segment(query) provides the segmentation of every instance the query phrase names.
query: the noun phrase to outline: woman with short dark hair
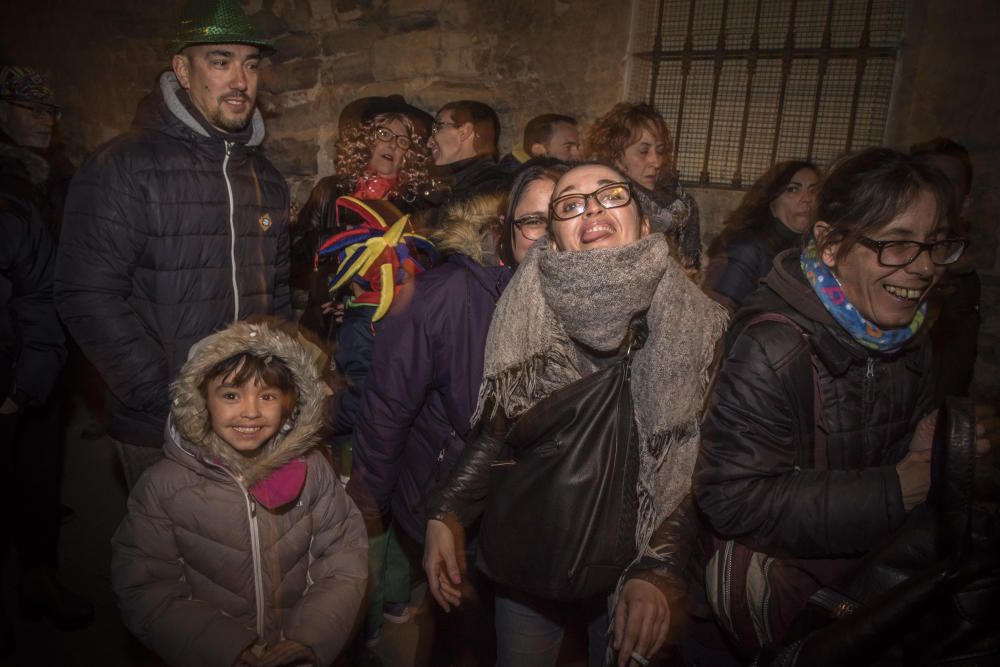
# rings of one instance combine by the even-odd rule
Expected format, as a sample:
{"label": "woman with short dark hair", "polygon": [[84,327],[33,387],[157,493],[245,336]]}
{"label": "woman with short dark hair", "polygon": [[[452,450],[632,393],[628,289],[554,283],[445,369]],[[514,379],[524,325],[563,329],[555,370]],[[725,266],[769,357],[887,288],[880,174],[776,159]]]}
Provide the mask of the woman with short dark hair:
{"label": "woman with short dark hair", "polygon": [[734,322],[709,405],[695,477],[698,504],[713,531],[715,548],[707,570],[708,596],[722,627],[729,629],[746,654],[753,654],[762,644],[779,643],[805,601],[901,525],[908,511],[926,499],[930,478],[930,443],[933,378],[930,348],[923,328],[927,296],[948,265],[959,259],[967,242],[948,235],[947,220],[951,205],[950,186],[940,172],[891,149],[872,149],[840,159],[828,172],[819,195],[817,217],[805,246],[780,253],[764,286],[745,301]]}

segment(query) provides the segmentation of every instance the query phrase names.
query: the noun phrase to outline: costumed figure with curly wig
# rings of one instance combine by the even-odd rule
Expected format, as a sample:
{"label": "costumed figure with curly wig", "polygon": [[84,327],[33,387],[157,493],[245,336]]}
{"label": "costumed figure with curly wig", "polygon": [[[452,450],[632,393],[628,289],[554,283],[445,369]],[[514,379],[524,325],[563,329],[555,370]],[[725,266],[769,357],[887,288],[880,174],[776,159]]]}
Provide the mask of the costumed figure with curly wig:
{"label": "costumed figure with curly wig", "polygon": [[429,179],[427,172],[429,160],[426,143],[433,117],[405,102],[400,95],[356,99],[344,108],[340,115],[335,174],[319,179],[302,209],[292,232],[293,286],[309,292],[309,299],[301,319],[301,324],[324,340],[333,340],[336,323],[327,304],[327,281],[333,267],[322,263],[317,266],[311,261],[320,241],[345,228],[337,226],[336,200],[345,194],[365,200],[387,200],[403,213],[414,213],[428,206],[426,199]]}

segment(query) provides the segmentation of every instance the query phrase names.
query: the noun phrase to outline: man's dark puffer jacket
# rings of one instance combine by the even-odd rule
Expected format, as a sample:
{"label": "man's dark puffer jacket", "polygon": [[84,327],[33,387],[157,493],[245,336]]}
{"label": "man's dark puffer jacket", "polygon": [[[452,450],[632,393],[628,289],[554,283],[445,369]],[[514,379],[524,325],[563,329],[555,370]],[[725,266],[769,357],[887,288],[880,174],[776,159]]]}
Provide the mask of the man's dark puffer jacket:
{"label": "man's dark puffer jacket", "polygon": [[172,72],[161,75],[159,86],[141,102],[131,131],[101,148],[85,162],[71,184],[56,270],[56,300],[65,324],[110,388],[113,396],[108,432],[114,439],[159,447],[168,409],[168,384],[177,374],[194,342],[234,321],[254,314],[290,316],[287,186],[275,168],[257,151],[265,131],[258,111],[245,131],[230,135],[219,132],[204,122],[188,103]]}
{"label": "man's dark puffer jacket", "polygon": [[[755,549],[775,556],[820,557],[859,555],[871,549],[902,522],[905,513],[895,466],[908,451],[911,436],[929,401],[932,385],[930,349],[923,331],[909,341],[899,353],[883,355],[864,349],[831,318],[801,273],[798,249],[779,254],[763,288],[746,300],[732,328],[727,355],[718,376],[707,416],[695,475],[697,502],[714,530],[726,539],[738,539]],[[812,469],[813,429],[811,363],[806,339],[792,326],[780,322],[761,321],[740,335],[748,320],[763,312],[777,312],[793,320],[807,333],[819,364],[824,416],[828,426],[827,445],[828,469]],[[796,466],[796,453],[806,452],[805,465]]]}

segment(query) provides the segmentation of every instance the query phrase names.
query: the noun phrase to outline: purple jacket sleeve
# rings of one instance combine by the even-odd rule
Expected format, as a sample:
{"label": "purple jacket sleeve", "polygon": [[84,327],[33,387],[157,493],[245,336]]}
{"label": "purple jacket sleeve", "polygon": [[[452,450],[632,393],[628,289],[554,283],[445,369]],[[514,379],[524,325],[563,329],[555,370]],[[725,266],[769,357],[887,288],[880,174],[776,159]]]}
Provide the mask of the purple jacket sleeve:
{"label": "purple jacket sleeve", "polygon": [[418,413],[433,382],[434,369],[432,340],[426,326],[425,308],[417,307],[419,300],[414,298],[412,282],[401,291],[396,301],[402,308],[396,309],[385,319],[375,343],[371,365],[362,400],[361,411],[354,433],[353,470],[349,487],[362,512],[368,517],[385,513],[388,509],[411,426]]}

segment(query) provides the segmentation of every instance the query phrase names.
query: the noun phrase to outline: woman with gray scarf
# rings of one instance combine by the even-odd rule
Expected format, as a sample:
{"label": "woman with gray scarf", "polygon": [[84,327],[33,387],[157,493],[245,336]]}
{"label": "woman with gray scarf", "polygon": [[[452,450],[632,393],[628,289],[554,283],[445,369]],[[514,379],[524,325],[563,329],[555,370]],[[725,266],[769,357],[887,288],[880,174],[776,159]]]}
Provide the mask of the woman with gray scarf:
{"label": "woman with gray scarf", "polygon": [[[497,594],[498,665],[555,665],[566,621],[572,616],[587,623],[591,665],[605,665],[610,609],[617,665],[648,664],[676,629],[685,587],[683,571],[692,550],[694,518],[690,483],[699,437],[698,421],[717,341],[724,329],[727,315],[688,280],[661,233],[650,234],[649,218],[633,195],[634,185],[618,170],[599,164],[584,164],[569,170],[556,184],[549,212],[549,241],[536,243],[498,304],[488,335],[484,373],[476,416],[481,435],[466,449],[444,486],[430,500],[424,565],[433,596],[446,609],[460,605],[465,574],[461,559],[463,528],[476,520],[489,502],[491,470],[511,428],[526,411],[558,391],[622,359],[642,319],[649,329],[644,345],[632,355],[629,385],[638,444],[638,469],[632,501],[635,531],[631,562],[616,585],[589,600],[554,602],[508,586]],[[522,537],[534,541],[544,558],[574,545],[547,543],[541,526],[536,534]],[[483,561],[491,561],[484,546]]]}

